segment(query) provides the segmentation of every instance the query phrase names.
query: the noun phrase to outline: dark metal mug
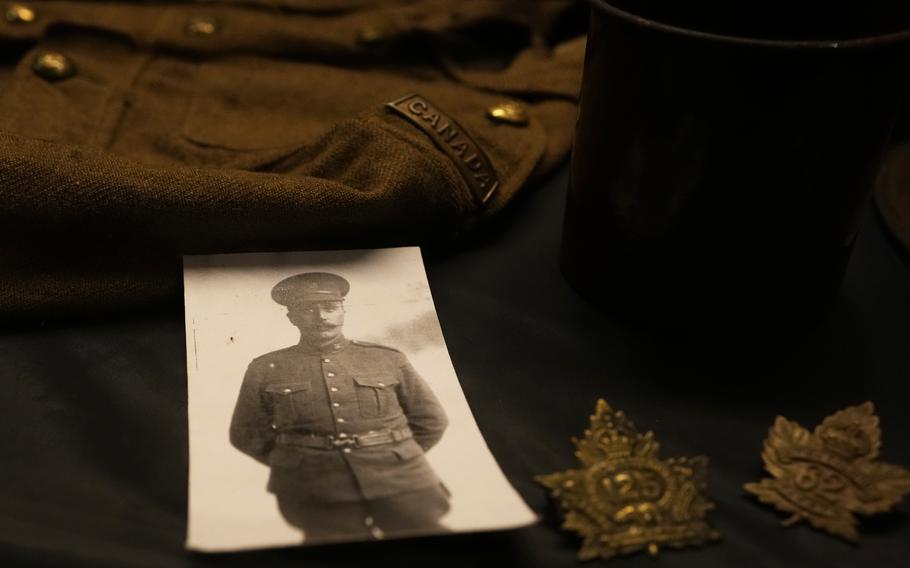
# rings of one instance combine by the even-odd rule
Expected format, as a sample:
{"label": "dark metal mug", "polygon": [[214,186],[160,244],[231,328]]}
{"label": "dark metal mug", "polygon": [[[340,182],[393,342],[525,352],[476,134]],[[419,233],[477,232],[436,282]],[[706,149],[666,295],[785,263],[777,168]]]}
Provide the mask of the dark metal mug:
{"label": "dark metal mug", "polygon": [[[824,40],[824,30],[805,41],[722,36],[723,18],[700,22],[708,32],[685,29],[632,14],[602,0],[589,0],[592,9],[561,254],[562,270],[571,284],[588,298],[634,320],[670,327],[758,328],[811,322],[827,311],[836,298],[864,206],[910,78],[910,9],[899,8],[887,18],[886,34],[853,38],[841,30],[829,32],[845,40]],[[660,13],[659,1],[624,3],[649,7],[651,15]],[[876,27],[874,18],[864,21],[863,34]]]}

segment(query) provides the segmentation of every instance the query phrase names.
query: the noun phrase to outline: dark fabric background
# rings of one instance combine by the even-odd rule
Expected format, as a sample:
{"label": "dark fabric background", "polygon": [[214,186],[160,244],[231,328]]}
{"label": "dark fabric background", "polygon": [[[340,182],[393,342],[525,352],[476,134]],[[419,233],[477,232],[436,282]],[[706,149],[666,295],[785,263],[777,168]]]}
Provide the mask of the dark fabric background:
{"label": "dark fabric background", "polygon": [[[558,272],[557,255],[566,180],[565,171],[522,197],[497,226],[452,249],[425,251],[433,296],[461,383],[490,448],[519,492],[545,521],[526,530],[403,541],[212,555],[184,552],[187,463],[184,332],[180,305],[101,321],[56,322],[6,329],[0,333],[0,367],[3,373],[0,419],[0,565],[7,566],[477,566],[575,566],[576,538],[558,531],[556,513],[533,475],[575,467],[570,437],[581,435],[599,396],[627,412],[641,429],[653,429],[662,443],[662,457],[703,454],[711,458],[709,492],[718,507],[709,518],[724,537],[721,543],[702,549],[662,552],[661,563],[674,566],[906,567],[910,551],[910,505],[861,523],[861,545],[851,546],[802,525],[784,530],[780,516],[746,496],[741,484],[762,477],[760,446],[775,416],[780,413],[810,428],[834,410],[872,399],[882,420],[885,461],[910,467],[910,414],[907,410],[910,375],[910,269],[870,209],[836,310],[820,328],[782,340],[771,336],[711,345],[685,336],[656,338],[622,325],[592,308],[569,288]],[[654,566],[648,557],[640,555],[613,563],[617,566]]]}

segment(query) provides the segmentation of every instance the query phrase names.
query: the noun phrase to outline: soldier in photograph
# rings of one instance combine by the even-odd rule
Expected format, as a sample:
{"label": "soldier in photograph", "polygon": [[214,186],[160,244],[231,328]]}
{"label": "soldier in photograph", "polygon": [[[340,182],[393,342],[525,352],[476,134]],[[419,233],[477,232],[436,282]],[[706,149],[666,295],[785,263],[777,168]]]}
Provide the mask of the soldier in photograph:
{"label": "soldier in photograph", "polygon": [[323,272],[309,272],[285,278],[271,289],[272,300],[287,307],[287,318],[301,332],[298,344],[262,355],[251,362],[243,380],[230,427],[230,442],[239,450],[271,468],[268,490],[275,494],[280,511],[288,523],[302,530],[307,542],[361,538],[378,539],[395,532],[411,534],[441,532],[440,518],[449,510],[449,495],[424,455],[440,440],[447,425],[446,413],[425,381],[420,377],[403,353],[391,347],[345,338],[342,331],[345,316],[344,299],[351,285],[339,275]]}

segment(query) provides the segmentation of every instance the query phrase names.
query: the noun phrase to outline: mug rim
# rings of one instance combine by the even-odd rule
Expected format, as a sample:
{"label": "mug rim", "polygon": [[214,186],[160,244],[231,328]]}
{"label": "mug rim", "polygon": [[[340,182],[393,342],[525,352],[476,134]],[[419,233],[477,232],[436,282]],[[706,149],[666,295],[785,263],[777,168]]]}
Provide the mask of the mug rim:
{"label": "mug rim", "polygon": [[786,49],[821,50],[834,50],[871,48],[891,45],[910,40],[910,29],[877,35],[841,40],[786,40],[738,36],[692,29],[665,23],[638,15],[621,9],[611,4],[609,0],[585,0],[592,8],[601,10],[626,21],[630,24],[685,37],[744,46]]}

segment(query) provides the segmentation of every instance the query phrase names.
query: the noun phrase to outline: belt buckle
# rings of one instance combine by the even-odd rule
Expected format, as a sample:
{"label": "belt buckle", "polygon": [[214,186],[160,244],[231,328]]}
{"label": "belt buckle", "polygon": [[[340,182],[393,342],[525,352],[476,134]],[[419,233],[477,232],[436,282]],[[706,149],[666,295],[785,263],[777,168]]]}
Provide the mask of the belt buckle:
{"label": "belt buckle", "polygon": [[329,443],[329,449],[336,449],[345,447],[350,446],[357,446],[358,442],[356,436],[341,439],[331,435],[328,437]]}

